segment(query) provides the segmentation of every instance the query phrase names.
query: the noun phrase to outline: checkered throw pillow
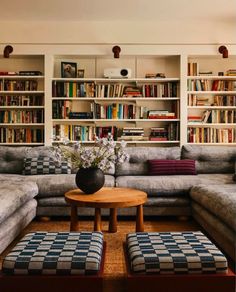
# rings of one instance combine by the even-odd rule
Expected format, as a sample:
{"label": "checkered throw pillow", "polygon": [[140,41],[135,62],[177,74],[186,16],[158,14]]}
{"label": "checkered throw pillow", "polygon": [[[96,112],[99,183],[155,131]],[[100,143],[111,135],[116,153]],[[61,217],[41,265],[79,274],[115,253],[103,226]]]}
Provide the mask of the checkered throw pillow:
{"label": "checkered throw pillow", "polygon": [[86,274],[96,274],[100,269],[103,246],[103,235],[99,232],[61,232],[57,233],[47,232],[28,233],[13,249],[4,259],[2,271],[7,274],[28,274],[32,275],[47,274],[59,275]]}
{"label": "checkered throw pillow", "polygon": [[149,274],[147,273],[170,274],[180,274],[187,273],[191,274],[196,273],[200,274],[203,273],[227,273],[227,261],[225,257],[213,243],[204,235],[199,231],[195,232],[163,232],[159,233],[155,232],[151,233],[132,233],[127,235],[128,254],[132,271],[136,273]]}
{"label": "checkered throw pillow", "polygon": [[24,158],[23,173],[24,175],[28,175],[49,174],[70,174],[71,172],[71,167],[70,163],[66,160],[62,161],[59,165],[53,158],[47,157],[35,157],[33,158]]}

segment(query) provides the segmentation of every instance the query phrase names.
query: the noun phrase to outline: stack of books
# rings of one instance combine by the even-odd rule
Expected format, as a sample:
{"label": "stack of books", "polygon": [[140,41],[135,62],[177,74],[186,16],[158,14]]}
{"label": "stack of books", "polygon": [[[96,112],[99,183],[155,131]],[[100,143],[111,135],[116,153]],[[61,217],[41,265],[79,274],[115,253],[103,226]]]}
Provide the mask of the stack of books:
{"label": "stack of books", "polygon": [[150,141],[168,141],[168,131],[167,129],[163,127],[164,128],[153,127],[152,129],[151,127],[151,132],[149,138]]}
{"label": "stack of books", "polygon": [[236,76],[236,69],[229,69],[228,71],[227,69],[226,75],[229,76]]}
{"label": "stack of books", "polygon": [[149,111],[148,112],[148,119],[175,119],[176,117],[175,113],[174,112],[170,112],[167,110],[151,110]]}
{"label": "stack of books", "polygon": [[143,128],[129,127],[124,127],[122,130],[122,134],[118,139],[118,140],[133,141],[144,141],[148,140],[148,137],[144,137],[144,130]]}

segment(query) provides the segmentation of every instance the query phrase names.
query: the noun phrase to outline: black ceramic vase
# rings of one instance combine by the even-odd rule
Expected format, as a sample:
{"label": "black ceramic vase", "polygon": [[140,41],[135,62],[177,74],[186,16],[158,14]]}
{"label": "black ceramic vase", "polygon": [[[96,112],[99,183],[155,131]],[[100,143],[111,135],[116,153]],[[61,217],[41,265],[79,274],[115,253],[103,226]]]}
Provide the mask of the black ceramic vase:
{"label": "black ceramic vase", "polygon": [[97,168],[81,168],[77,171],[75,179],[77,187],[80,189],[85,193],[88,194],[90,194],[94,193],[104,186],[105,178],[103,171],[101,169]]}

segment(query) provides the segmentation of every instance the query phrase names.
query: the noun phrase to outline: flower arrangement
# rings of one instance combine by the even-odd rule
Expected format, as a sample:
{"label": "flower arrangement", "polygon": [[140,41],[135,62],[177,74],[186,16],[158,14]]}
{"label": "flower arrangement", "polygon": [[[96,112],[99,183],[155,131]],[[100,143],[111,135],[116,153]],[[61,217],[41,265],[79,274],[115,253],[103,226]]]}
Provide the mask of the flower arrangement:
{"label": "flower arrangement", "polygon": [[88,168],[98,168],[102,170],[102,171],[106,171],[113,167],[114,163],[121,163],[126,161],[129,157],[125,150],[126,144],[123,140],[118,144],[115,143],[112,136],[110,135],[106,138],[96,138],[94,147],[86,147],[79,143],[74,144],[72,148],[66,145],[60,146],[60,145],[55,148],[55,156],[57,161],[60,162],[64,158],[69,160],[75,169]]}

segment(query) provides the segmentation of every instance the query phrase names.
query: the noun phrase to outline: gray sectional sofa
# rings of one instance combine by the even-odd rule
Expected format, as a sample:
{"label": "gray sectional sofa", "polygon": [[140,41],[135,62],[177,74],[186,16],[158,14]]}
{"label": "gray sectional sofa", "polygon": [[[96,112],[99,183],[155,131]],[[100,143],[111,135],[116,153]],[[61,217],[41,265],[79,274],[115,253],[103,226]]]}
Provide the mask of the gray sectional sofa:
{"label": "gray sectional sofa", "polygon": [[[231,258],[235,260],[236,224],[232,224],[236,216],[236,185],[232,178],[235,171],[236,147],[210,146],[186,145],[182,147],[172,147],[168,148],[158,147],[128,147],[127,151],[130,155],[129,161],[119,165],[105,175],[105,186],[137,188],[146,191],[148,195],[148,200],[144,208],[144,215],[160,215],[187,216],[192,215],[209,234]],[[64,200],[64,192],[76,188],[75,181],[75,174],[43,175],[22,175],[24,157],[30,157],[51,156],[50,147],[14,147],[0,146],[0,252],[2,252],[6,247],[35,216],[64,216],[70,214],[70,208]],[[170,175],[152,176],[148,175],[148,166],[146,162],[150,159],[195,159],[197,175]],[[92,215],[95,210],[79,208],[79,214]],[[132,215],[136,210],[132,208],[121,209],[121,214]]]}

